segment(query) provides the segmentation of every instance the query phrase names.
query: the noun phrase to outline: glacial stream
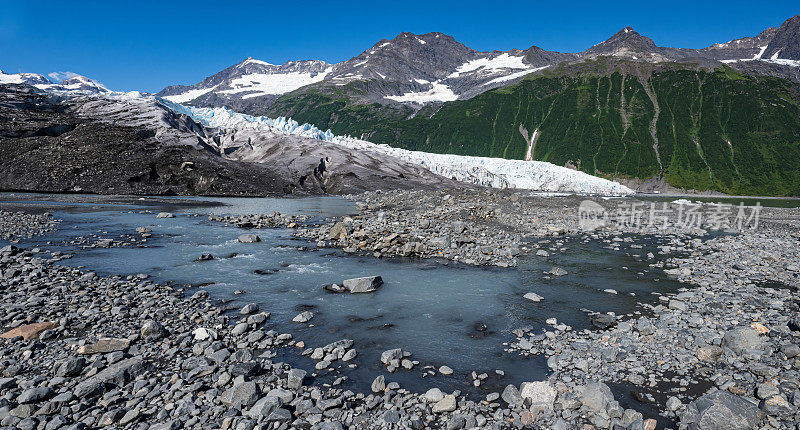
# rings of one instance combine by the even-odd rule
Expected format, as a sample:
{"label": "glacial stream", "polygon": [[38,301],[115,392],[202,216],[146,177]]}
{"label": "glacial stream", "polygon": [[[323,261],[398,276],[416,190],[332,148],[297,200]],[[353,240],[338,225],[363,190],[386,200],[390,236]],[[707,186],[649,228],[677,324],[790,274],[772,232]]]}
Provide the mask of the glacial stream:
{"label": "glacial stream", "polygon": [[[317,218],[340,216],[357,212],[353,203],[340,198],[271,199],[217,198],[175,199],[175,203],[155,204],[136,199],[125,203],[101,202],[75,203],[65,196],[34,196],[7,193],[0,195],[0,209],[11,210],[24,206],[50,211],[63,222],[48,236],[21,241],[20,246],[34,246],[75,256],[59,263],[106,275],[147,273],[154,281],[204,286],[187,288],[187,297],[200,288],[207,290],[213,299],[232,301],[227,305],[235,312],[246,303],[254,302],[272,315],[266,326],[305,342],[306,347],[318,347],[343,338],[353,339],[358,353],[356,370],[345,367],[317,378],[317,382],[330,383],[342,375],[348,377],[341,386],[366,392],[375,376],[382,373],[405,388],[422,392],[434,386],[447,391],[458,389],[483,396],[510,383],[545,379],[548,372],[544,356],[528,358],[504,351],[503,343],[515,339],[511,330],[525,326],[543,328],[548,317],[582,330],[590,325],[585,309],[622,314],[640,310],[636,302],[657,300],[653,292],[674,292],[681,285],[666,278],[660,270],[649,268],[648,261],[628,254],[659,254],[656,240],[635,242],[645,248],[633,249],[623,242],[619,251],[608,249],[605,243],[567,239],[562,253],[548,249],[555,242],[539,244],[551,254],[546,258],[535,256],[535,250],[522,259],[519,268],[478,268],[445,261],[410,259],[377,259],[370,256],[349,255],[338,249],[317,249],[313,243],[291,237],[292,230],[284,228],[253,230],[263,241],[244,245],[236,240],[243,230],[207,220],[207,214],[288,213],[305,214]],[[88,248],[71,243],[76,237],[96,236],[118,240],[135,236],[136,227],[151,227],[153,236],[141,247]],[[328,293],[323,285],[365,275],[381,275],[386,283],[374,293],[358,295]],[[397,347],[410,352],[421,365],[389,375],[380,365],[380,352]],[[313,371],[315,360],[301,356],[298,348],[279,348],[274,359]],[[452,367],[454,374],[422,377],[425,365]],[[310,324],[292,323],[292,318],[305,309],[316,314]],[[470,372],[487,373],[490,377],[478,388],[473,387]],[[550,278],[543,273],[556,266],[566,269],[569,275]],[[537,304],[522,298],[529,291],[545,297]],[[187,200],[212,202],[217,205],[198,206],[181,204]],[[174,212],[175,218],[157,219],[156,212]],[[205,252],[214,255],[213,261],[194,261]],[[475,330],[478,323],[486,324],[486,332]],[[602,292],[610,287],[619,294]]]}

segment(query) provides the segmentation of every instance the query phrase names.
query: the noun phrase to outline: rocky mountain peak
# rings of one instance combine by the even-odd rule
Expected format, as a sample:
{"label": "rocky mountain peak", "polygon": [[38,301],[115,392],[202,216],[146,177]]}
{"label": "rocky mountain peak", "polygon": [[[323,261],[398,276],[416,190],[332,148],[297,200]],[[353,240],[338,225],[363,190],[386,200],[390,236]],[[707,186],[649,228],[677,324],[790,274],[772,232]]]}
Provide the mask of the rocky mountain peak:
{"label": "rocky mountain peak", "polygon": [[761,57],[767,59],[777,59],[800,60],[800,15],[796,15],[783,22],[781,26],[776,31],[769,44]]}

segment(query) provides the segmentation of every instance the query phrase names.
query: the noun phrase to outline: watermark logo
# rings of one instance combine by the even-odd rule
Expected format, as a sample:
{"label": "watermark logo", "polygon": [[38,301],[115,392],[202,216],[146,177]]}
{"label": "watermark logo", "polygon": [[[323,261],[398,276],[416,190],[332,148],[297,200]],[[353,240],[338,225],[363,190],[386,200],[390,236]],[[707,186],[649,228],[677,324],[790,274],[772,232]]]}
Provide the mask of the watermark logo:
{"label": "watermark logo", "polygon": [[579,207],[579,228],[586,231],[592,231],[597,229],[606,225],[608,215],[605,209],[598,203],[591,200],[583,200]]}
{"label": "watermark logo", "polygon": [[687,200],[660,203],[635,201],[625,202],[609,210],[593,200],[583,200],[578,209],[578,227],[585,231],[592,231],[599,228],[612,225],[629,230],[660,229],[676,228],[683,230],[701,229],[714,230],[735,230],[740,231],[757,229],[759,222],[759,216],[762,206],[758,202],[753,206],[745,206],[743,201],[737,206],[724,203],[694,203]]}

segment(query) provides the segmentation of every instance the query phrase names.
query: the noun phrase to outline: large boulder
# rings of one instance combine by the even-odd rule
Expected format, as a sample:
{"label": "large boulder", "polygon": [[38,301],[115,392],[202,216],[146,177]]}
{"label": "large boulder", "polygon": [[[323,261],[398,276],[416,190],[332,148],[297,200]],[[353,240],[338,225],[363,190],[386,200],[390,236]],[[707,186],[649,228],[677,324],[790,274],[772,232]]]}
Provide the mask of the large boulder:
{"label": "large boulder", "polygon": [[256,402],[260,393],[258,385],[251,381],[247,381],[235,385],[226,390],[220,398],[221,402],[228,407],[248,407]]}
{"label": "large boulder", "polygon": [[342,286],[351,293],[366,293],[374,291],[382,285],[383,283],[381,276],[369,276],[365,277],[355,278],[344,280]]}
{"label": "large boulder", "polygon": [[705,395],[690,403],[680,415],[681,423],[691,430],[721,429],[734,430],[744,430],[757,428],[762,418],[762,414],[757,405],[741,397],[726,391],[718,391]]}
{"label": "large boulder", "polygon": [[601,382],[594,382],[586,385],[582,388],[579,399],[583,406],[588,410],[596,413],[605,410],[609,402],[613,401],[614,397],[609,387],[605,384]]}
{"label": "large boulder", "polygon": [[545,412],[550,413],[553,409],[553,404],[557,394],[555,389],[546,381],[538,381],[525,384],[524,383],[520,394],[523,399],[530,400],[531,404],[530,408],[531,412]]}
{"label": "large boulder", "polygon": [[735,353],[739,354],[746,350],[760,350],[764,348],[764,342],[757,332],[753,329],[749,327],[740,327],[727,331],[724,335],[722,341],[722,346],[726,347]]}

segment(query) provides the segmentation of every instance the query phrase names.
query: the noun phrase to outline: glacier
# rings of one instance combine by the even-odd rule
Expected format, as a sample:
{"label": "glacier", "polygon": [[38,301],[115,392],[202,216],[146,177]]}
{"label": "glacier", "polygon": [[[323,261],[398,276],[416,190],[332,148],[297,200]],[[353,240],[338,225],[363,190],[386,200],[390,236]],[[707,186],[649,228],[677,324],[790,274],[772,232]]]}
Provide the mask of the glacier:
{"label": "glacier", "polygon": [[233,132],[246,130],[274,132],[304,137],[329,142],[360,151],[367,151],[393,157],[415,165],[419,165],[436,174],[462,182],[495,188],[512,188],[554,193],[570,193],[618,196],[633,195],[635,191],[621,184],[547,162],[537,161],[510,160],[497,158],[430,153],[410,150],[370,142],[348,136],[337,136],[330,130],[323,131],[311,124],[301,124],[294,120],[284,117],[272,118],[242,114],[226,108],[203,108],[186,106],[166,100],[158,99],[173,111],[185,114],[204,126]]}

